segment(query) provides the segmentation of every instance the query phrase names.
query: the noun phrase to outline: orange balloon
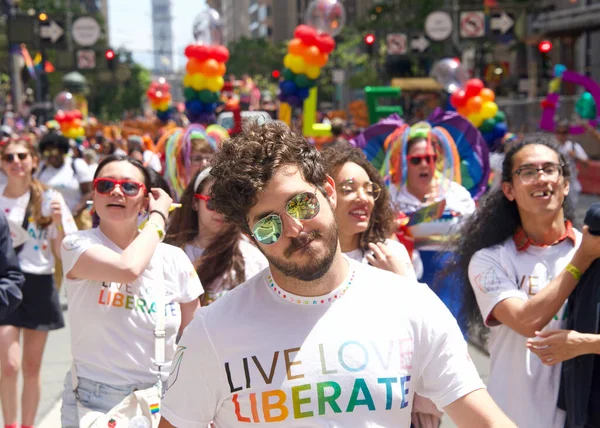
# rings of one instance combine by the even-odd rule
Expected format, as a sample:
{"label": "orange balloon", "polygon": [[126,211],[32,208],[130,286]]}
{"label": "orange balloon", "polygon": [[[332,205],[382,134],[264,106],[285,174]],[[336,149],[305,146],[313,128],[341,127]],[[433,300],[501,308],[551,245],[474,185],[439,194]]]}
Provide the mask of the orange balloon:
{"label": "orange balloon", "polygon": [[315,46],[311,46],[306,49],[305,53],[304,58],[307,64],[314,65],[318,65],[319,61],[320,61],[321,53],[318,48],[318,47]]}
{"label": "orange balloon", "polygon": [[465,117],[467,117],[469,113],[468,107],[464,106],[462,107],[457,108],[457,112],[461,115]]}
{"label": "orange balloon", "polygon": [[225,63],[219,63],[219,71],[218,75],[223,77],[226,72],[226,67]]}
{"label": "orange balloon", "polygon": [[200,73],[202,69],[202,62],[197,59],[193,58],[189,59],[189,60],[186,65],[186,69],[187,73],[191,75],[193,74]]}
{"label": "orange balloon", "polygon": [[294,55],[302,56],[303,52],[304,54],[305,47],[300,39],[296,38],[294,38],[289,42],[288,47],[288,52]]}
{"label": "orange balloon", "polygon": [[210,77],[214,77],[219,75],[220,67],[219,62],[214,59],[206,59],[202,64],[202,69],[201,71],[205,76]]}
{"label": "orange balloon", "polygon": [[483,102],[481,97],[477,95],[477,96],[472,97],[467,100],[466,106],[470,113],[478,113],[480,110],[482,106]]}
{"label": "orange balloon", "polygon": [[482,100],[482,103],[489,101],[493,102],[495,99],[495,95],[494,91],[488,88],[485,88],[480,91],[479,96]]}
{"label": "orange balloon", "polygon": [[316,65],[319,67],[324,67],[326,64],[328,60],[328,54],[322,53],[321,52],[318,62],[314,65]]}

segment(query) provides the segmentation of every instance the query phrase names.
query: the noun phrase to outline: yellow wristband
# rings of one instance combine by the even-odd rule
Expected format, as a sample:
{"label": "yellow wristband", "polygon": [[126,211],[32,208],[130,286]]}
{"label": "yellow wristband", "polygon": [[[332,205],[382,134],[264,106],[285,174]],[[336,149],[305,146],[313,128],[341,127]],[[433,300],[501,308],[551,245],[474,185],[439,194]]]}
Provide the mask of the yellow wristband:
{"label": "yellow wristband", "polygon": [[144,225],[144,229],[149,225],[155,228],[155,230],[156,230],[160,240],[161,242],[164,238],[165,232],[163,228],[159,226],[156,223],[149,221]]}
{"label": "yellow wristband", "polygon": [[576,281],[579,281],[582,275],[581,271],[578,268],[571,264],[568,264],[565,269],[568,272],[573,276]]}

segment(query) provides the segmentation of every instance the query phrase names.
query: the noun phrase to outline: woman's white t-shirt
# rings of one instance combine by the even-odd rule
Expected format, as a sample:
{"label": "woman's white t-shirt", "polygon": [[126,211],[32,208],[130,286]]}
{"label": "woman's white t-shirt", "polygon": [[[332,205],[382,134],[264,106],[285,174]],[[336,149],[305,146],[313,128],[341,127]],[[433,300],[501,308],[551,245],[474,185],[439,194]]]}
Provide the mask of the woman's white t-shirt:
{"label": "woman's white t-shirt", "polygon": [[165,379],[169,375],[170,364],[175,352],[175,343],[181,322],[180,304],[194,301],[204,292],[194,268],[182,249],[162,243],[158,245],[146,270],[133,283],[125,284],[108,281],[97,281],[81,279],[73,280],[66,277],[83,253],[93,246],[104,246],[118,253],[124,252],[105,236],[99,227],[69,235],[63,242],[61,251],[65,276],[63,280],[66,288],[69,306],[68,314],[71,327],[71,349],[78,376],[98,382],[118,386],[156,382],[158,372],[154,363],[154,331],[156,320],[156,296],[162,291],[166,296],[166,359],[169,363],[162,367],[161,373]]}
{"label": "woman's white t-shirt", "polygon": [[37,178],[46,185],[60,192],[63,196],[72,213],[81,200],[82,195],[80,187],[81,183],[93,182],[93,173],[90,168],[84,160],[78,158],[74,159],[69,156],[65,157],[63,165],[59,169],[47,164],[40,164],[40,171],[37,175]]}
{"label": "woman's white t-shirt", "polygon": [[[410,263],[410,258],[406,249],[400,242],[389,239],[386,239],[385,243],[391,253],[401,260],[407,260],[407,265],[405,266],[406,272],[406,276],[408,276],[412,279],[416,279],[417,277],[412,263]],[[368,254],[373,254],[373,251],[364,252],[361,247],[357,249],[344,253],[345,255],[354,260],[367,265],[369,262],[367,258]]]}
{"label": "woman's white t-shirt", "polygon": [[[257,248],[244,237],[239,240],[239,248],[244,259],[244,264],[245,280],[248,280],[263,270],[268,267],[268,261],[258,248]],[[209,301],[214,301],[231,290],[231,286],[224,283],[223,279],[215,280],[215,284],[210,285],[210,291],[207,284],[207,297]],[[204,252],[204,248],[199,247],[188,244],[183,248],[186,254],[193,264],[201,257]]]}
{"label": "woman's white t-shirt", "polygon": [[[26,232],[29,236],[18,255],[19,263],[22,271],[26,273],[40,275],[50,275],[54,273],[55,259],[52,250],[52,241],[57,235],[56,225],[52,224],[43,229],[37,226],[33,217],[30,216]],[[30,192],[27,192],[19,198],[9,198],[4,196],[5,186],[0,186],[0,208],[5,214],[8,221],[11,231],[21,231],[30,197]],[[66,204],[62,196],[58,193],[54,192],[56,198],[60,201],[62,214],[62,224],[65,234],[77,232],[77,227],[69,209]]]}
{"label": "woman's white t-shirt", "polygon": [[[517,298],[525,302],[540,292],[555,278],[561,273],[570,261],[581,242],[581,234],[575,230],[576,244],[567,239],[556,245],[548,247],[539,247],[532,245],[523,251],[518,251],[512,238],[502,244],[480,250],[472,258],[469,265],[469,280],[474,292],[483,318],[490,329],[489,349],[491,357],[491,367],[488,385],[488,390],[493,399],[508,416],[520,427],[564,428],[565,412],[557,407],[561,370],[561,364],[550,366],[544,365],[539,357],[528,350],[526,346],[527,338],[494,319],[491,314],[495,306],[502,301],[509,298]],[[565,303],[554,318],[542,330],[544,331],[565,328]]]}

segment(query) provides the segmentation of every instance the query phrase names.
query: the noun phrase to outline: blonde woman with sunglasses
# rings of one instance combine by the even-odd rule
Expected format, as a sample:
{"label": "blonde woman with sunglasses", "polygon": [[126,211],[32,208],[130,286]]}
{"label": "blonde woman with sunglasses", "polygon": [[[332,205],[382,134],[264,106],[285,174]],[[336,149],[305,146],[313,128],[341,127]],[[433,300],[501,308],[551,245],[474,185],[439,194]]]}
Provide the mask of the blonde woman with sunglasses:
{"label": "blonde woman with sunglasses", "polygon": [[[166,380],[175,351],[177,335],[188,325],[199,305],[198,298],[203,291],[200,281],[184,252],[177,248],[161,243],[172,200],[163,189],[153,188],[147,171],[140,162],[122,155],[111,155],[100,162],[94,178],[93,207],[100,220],[98,227],[71,235],[61,244],[65,276],[64,281],[69,301],[69,317],[71,328],[71,346],[73,365],[65,380],[62,405],[62,427],[78,427],[82,415],[77,408],[106,413],[134,391],[160,386],[159,379]],[[154,364],[155,349],[154,331],[162,300],[165,304],[165,364],[160,367]],[[138,216],[148,213],[148,220],[142,229],[138,231]]]}
{"label": "blonde woman with sunglasses", "polygon": [[[65,327],[57,289],[53,277],[55,262],[54,254],[60,255],[60,245],[66,234],[76,232],[77,228],[68,207],[60,194],[51,190],[31,176],[39,162],[32,144],[22,140],[14,140],[7,143],[2,149],[2,168],[7,175],[7,184],[0,186],[0,207],[7,217],[21,269],[24,273],[23,301],[19,307],[6,318],[0,321],[0,394],[5,426],[13,428],[17,426],[17,407],[21,395],[21,427],[33,427],[41,391],[40,368],[48,332]],[[23,388],[22,395],[18,394],[18,375],[22,366]]]}

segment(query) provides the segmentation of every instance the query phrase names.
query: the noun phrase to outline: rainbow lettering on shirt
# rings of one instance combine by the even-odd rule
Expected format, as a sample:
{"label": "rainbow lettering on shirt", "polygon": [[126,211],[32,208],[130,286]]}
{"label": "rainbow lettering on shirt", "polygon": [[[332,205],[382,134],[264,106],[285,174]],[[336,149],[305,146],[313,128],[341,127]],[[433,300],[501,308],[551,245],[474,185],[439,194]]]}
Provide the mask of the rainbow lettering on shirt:
{"label": "rainbow lettering on shirt", "polygon": [[[119,283],[103,282],[99,294],[97,303],[100,305],[109,306],[139,311],[143,313],[151,314],[156,312],[156,303],[148,300],[135,294],[131,284],[123,284]],[[165,316],[178,316],[176,305],[168,302],[165,306]]]}
{"label": "rainbow lettering on shirt", "polygon": [[[369,411],[403,409],[409,407],[410,386],[414,343],[412,339],[398,339],[383,343],[364,343],[354,340],[344,342],[335,350],[331,345],[321,344],[307,348],[292,348],[274,352],[272,358],[261,361],[256,356],[244,357],[236,364],[224,362],[225,373],[229,385],[234,412],[238,422],[253,423],[281,422],[287,419],[301,419],[341,413],[351,413],[359,409],[365,409]],[[302,371],[303,363],[298,359],[302,349],[302,355],[311,355],[315,361],[321,361],[316,373],[306,373]],[[297,380],[306,378],[322,380],[317,382],[294,383],[287,389],[263,388],[268,385]],[[379,370],[386,375],[380,376],[372,375]]]}

